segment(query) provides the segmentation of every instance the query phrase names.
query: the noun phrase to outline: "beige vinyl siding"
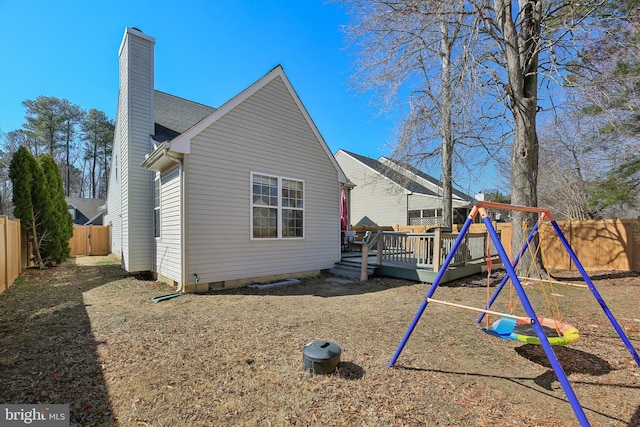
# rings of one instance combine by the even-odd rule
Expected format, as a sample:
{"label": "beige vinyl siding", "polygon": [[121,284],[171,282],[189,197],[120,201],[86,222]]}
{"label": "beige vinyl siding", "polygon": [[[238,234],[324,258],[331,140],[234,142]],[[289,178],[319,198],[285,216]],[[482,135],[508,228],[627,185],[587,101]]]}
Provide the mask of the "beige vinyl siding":
{"label": "beige vinyl siding", "polygon": [[156,263],[154,271],[162,275],[179,283],[181,282],[181,244],[180,235],[181,229],[180,206],[180,168],[177,167],[172,170],[162,175],[160,179],[160,211],[161,233],[160,237],[156,239]]}
{"label": "beige vinyl siding", "polygon": [[152,192],[153,174],[140,166],[151,149],[150,136],[154,131],[153,106],[153,43],[129,33],[122,50],[121,65],[121,81],[119,110],[122,114],[122,127],[120,133],[122,140],[120,166],[121,171],[122,219],[122,256],[125,270],[132,272],[152,270],[153,249]]}
{"label": "beige vinyl siding", "polygon": [[122,233],[120,216],[121,212],[120,174],[120,145],[119,141],[120,127],[119,111],[117,117],[114,141],[113,146],[107,198],[107,211],[104,220],[105,225],[111,225],[111,252],[122,257],[122,246],[121,237]]}
{"label": "beige vinyl siding", "polygon": [[351,191],[350,210],[351,225],[357,225],[362,222],[369,220],[380,226],[407,225],[407,196],[404,188],[379,174],[370,168],[340,150],[336,155],[336,159],[349,180],[356,185]]}
{"label": "beige vinyl siding", "polygon": [[432,196],[413,193],[409,198],[409,210],[426,209],[442,209],[442,198],[437,196]]}
{"label": "beige vinyl siding", "polygon": [[[339,258],[339,188],[337,171],[288,92],[281,78],[277,77],[246,100],[223,116],[191,141],[191,155],[187,156],[188,225],[188,277],[197,273],[203,282],[216,282],[331,268]],[[250,217],[251,171],[305,181],[304,239],[251,240]]]}
{"label": "beige vinyl siding", "polygon": [[[109,185],[109,197],[117,207],[111,216],[112,226],[112,246],[116,254],[120,255],[124,266],[128,266],[128,248],[125,243],[128,242],[125,231],[128,223],[127,203],[125,197],[127,193],[127,182],[126,178],[128,174],[127,161],[129,115],[128,108],[129,87],[128,82],[128,68],[129,54],[128,43],[126,40],[119,58],[119,79],[120,83],[118,95],[118,101],[116,131],[112,157],[117,153],[118,157],[118,165],[117,174],[114,178],[115,185]],[[109,204],[113,204],[110,199]]]}

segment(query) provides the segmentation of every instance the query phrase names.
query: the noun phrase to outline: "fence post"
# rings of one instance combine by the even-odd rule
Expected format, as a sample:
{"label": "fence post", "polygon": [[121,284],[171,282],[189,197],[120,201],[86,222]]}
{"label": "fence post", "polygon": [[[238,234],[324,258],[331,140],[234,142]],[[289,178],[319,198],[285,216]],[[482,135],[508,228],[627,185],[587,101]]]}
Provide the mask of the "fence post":
{"label": "fence post", "polygon": [[87,237],[87,245],[88,255],[91,256],[92,254],[92,231],[93,231],[92,227],[94,226],[90,225],[89,226]]}
{"label": "fence post", "polygon": [[23,267],[23,262],[22,258],[23,254],[22,249],[23,242],[22,241],[23,234],[22,233],[21,221],[18,219],[16,220],[17,224],[16,235],[18,252],[17,261],[18,274],[21,274],[23,270],[22,265]]}
{"label": "fence post", "polygon": [[9,224],[8,217],[3,216],[1,221],[3,230],[4,241],[3,243],[4,249],[4,253],[3,260],[0,260],[0,263],[4,263],[4,276],[2,286],[3,290],[0,290],[0,293],[8,289],[9,285],[9,260],[8,253],[9,255],[8,246],[8,242],[9,238],[8,234],[9,228]]}

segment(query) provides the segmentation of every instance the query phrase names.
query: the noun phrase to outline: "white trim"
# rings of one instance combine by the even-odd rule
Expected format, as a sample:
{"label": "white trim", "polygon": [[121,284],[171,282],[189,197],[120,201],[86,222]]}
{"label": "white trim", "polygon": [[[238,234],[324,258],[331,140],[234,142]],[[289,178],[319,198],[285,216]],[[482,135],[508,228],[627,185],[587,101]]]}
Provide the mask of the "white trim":
{"label": "white trim", "polygon": [[[342,149],[339,149],[336,155],[338,155],[341,151],[345,155],[357,162],[363,166],[367,169],[371,171],[376,175],[389,182],[406,193],[408,190],[403,186],[376,170],[369,166],[365,163],[354,157]],[[413,194],[419,194],[423,196],[430,197],[436,197],[436,196],[428,195],[423,193],[419,193],[413,192]]]}
{"label": "white trim", "polygon": [[[157,240],[162,241],[162,188],[161,173],[156,171],[152,186],[153,194],[153,218],[154,238]],[[157,198],[157,206],[156,203],[156,184],[158,193]],[[156,221],[156,210],[158,213],[157,224]],[[158,233],[156,236],[156,229],[157,228]]]}
{"label": "white trim", "polygon": [[[275,174],[251,171],[249,183],[250,187],[249,192],[250,197],[249,204],[250,224],[249,231],[251,241],[279,241],[304,240],[306,235],[306,184],[304,179],[280,176]],[[254,206],[253,201],[253,184],[255,174],[277,179],[277,188],[278,192],[277,201],[277,205],[273,207],[269,206],[270,209],[276,209],[277,213],[276,226],[277,224],[277,237],[254,237],[253,233],[254,221],[253,210]],[[282,186],[284,180],[294,181],[302,183],[302,203],[303,207],[292,209],[302,211],[302,237],[283,237],[283,222],[282,213],[283,209],[291,209],[282,207]]]}
{"label": "white trim", "polygon": [[104,215],[105,212],[103,211],[101,211],[88,220],[84,225],[94,225],[93,222],[102,215]]}
{"label": "white trim", "polygon": [[[409,194],[421,197],[425,197],[438,199],[442,199],[442,195],[434,194],[426,194],[421,192],[411,191],[402,185],[371,167],[365,163],[354,157],[344,150],[340,149],[336,152],[336,156],[341,152],[364,167],[373,172],[374,174],[391,183],[396,187],[402,189],[404,192],[404,194]],[[466,203],[466,201],[458,196],[453,195],[453,201]],[[439,191],[443,191],[442,187],[439,187],[431,182],[430,184],[435,186]],[[407,178],[417,182],[416,180],[410,177],[403,175]],[[423,187],[429,189],[422,184],[418,183],[417,184]],[[404,170],[412,174],[412,172],[402,168]],[[457,207],[461,207],[466,205],[454,206]],[[382,156],[381,158],[387,159]],[[376,161],[380,162],[379,160]]]}
{"label": "white trim", "polygon": [[153,37],[144,33],[137,29],[132,27],[126,27],[123,36],[118,52],[118,56],[120,56],[124,47],[125,41],[128,34],[141,38],[155,44],[156,39]]}
{"label": "white trim", "polygon": [[278,65],[268,73],[257,81],[199,122],[183,133],[175,138],[170,144],[170,150],[179,153],[190,154],[190,148],[191,140],[226,114],[246,100],[277,77],[281,78],[295,103],[313,132],[338,174],[338,181],[341,183],[348,183],[346,176],[332,154],[326,142],[315,125],[287,77],[281,65]]}
{"label": "white trim", "polygon": [[[416,168],[420,172],[426,174],[430,179],[426,178],[408,169],[399,162],[394,161],[384,156],[380,156],[377,161],[389,167],[393,170],[399,172],[404,176],[408,178],[431,191],[438,193],[439,192],[445,192],[441,182],[439,184],[437,179]],[[461,190],[457,190],[452,187],[452,199],[468,204],[468,201],[454,193]],[[423,181],[428,184],[426,185],[419,181]],[[440,193],[437,197],[443,197]]]}

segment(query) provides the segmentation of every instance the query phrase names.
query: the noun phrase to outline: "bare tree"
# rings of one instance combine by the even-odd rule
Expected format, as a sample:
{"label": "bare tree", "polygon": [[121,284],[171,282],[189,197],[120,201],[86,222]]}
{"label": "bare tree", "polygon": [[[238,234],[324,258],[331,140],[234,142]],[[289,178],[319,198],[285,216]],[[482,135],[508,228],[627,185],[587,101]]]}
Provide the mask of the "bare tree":
{"label": "bare tree", "polygon": [[[482,63],[487,81],[496,86],[496,92],[504,93],[513,123],[514,133],[510,154],[511,181],[511,199],[513,204],[527,206],[537,206],[540,151],[537,128],[537,114],[545,108],[552,108],[562,93],[564,79],[570,69],[586,65],[576,63],[582,49],[611,29],[613,22],[627,17],[616,1],[602,0],[568,1],[554,0],[482,0],[472,2],[482,19],[484,35],[494,41],[494,48],[486,52]],[[513,215],[514,222],[533,224],[538,216],[524,212]],[[513,243],[514,250],[518,250],[524,240],[523,229],[514,226]],[[546,99],[540,103],[540,89],[545,88]],[[534,240],[534,250],[537,244]]]}
{"label": "bare tree", "polygon": [[[446,104],[446,91],[442,92],[447,73],[436,73],[435,62],[446,68],[446,40],[457,40],[450,54],[472,57],[475,62],[475,82],[479,82],[484,96],[475,96],[476,103],[491,106],[484,118],[500,120],[495,102],[503,100],[508,114],[502,117],[501,127],[486,129],[491,137],[511,137],[509,168],[511,175],[511,200],[514,205],[538,206],[537,192],[540,151],[537,129],[537,114],[545,108],[551,108],[569,67],[575,66],[579,51],[593,39],[601,36],[603,29],[612,28],[611,22],[627,17],[621,12],[619,0],[599,0],[570,1],[562,0],[472,0],[443,6],[441,2],[425,0],[370,1],[355,0],[349,2],[354,23],[349,29],[359,43],[361,59],[358,75],[365,88],[372,87],[387,94],[388,100],[405,97],[410,99],[410,117],[421,117],[421,123],[404,122],[403,135],[410,135],[408,127],[423,138],[407,138],[411,146],[434,138],[434,133],[424,133],[429,119],[447,128],[447,117],[439,108]],[[443,31],[436,31],[442,21],[463,23],[455,39],[448,39]],[[464,91],[454,91],[453,115],[456,106],[465,104],[463,94],[478,93],[468,90],[477,86],[460,86]],[[518,211],[513,217],[514,222],[533,224],[538,215]],[[456,76],[471,76],[466,70],[468,61],[453,62],[451,64]],[[514,226],[513,243],[514,251],[520,248],[524,239],[524,230]],[[441,144],[433,150],[424,152],[425,157],[441,152],[448,142],[446,133],[440,131]],[[415,102],[413,97],[418,93],[436,95],[435,103],[428,95],[422,98],[429,100],[428,109]],[[409,89],[417,81],[419,76],[422,91]],[[542,87],[546,98],[541,106],[539,94]],[[467,37],[476,28],[480,38]],[[465,132],[454,132],[454,141]],[[475,110],[486,112],[486,106],[482,105]],[[470,135],[480,140],[481,134]],[[450,19],[461,14],[464,18]],[[533,253],[538,246],[534,240]]]}
{"label": "bare tree", "polygon": [[624,175],[629,173],[628,165],[633,165],[639,145],[640,129],[640,99],[637,91],[640,86],[640,66],[637,27],[638,6],[636,1],[607,1],[591,22],[597,30],[592,39],[577,46],[579,52],[567,68],[568,73],[562,75],[563,104],[555,109],[553,118],[542,127],[539,187],[541,202],[559,212],[561,217],[569,219],[584,219],[604,217],[630,217],[638,215],[633,209],[638,203],[636,190],[638,179],[625,179]]}
{"label": "bare tree", "polygon": [[589,183],[598,169],[598,163],[590,150],[586,150],[580,137],[581,124],[580,115],[570,111],[560,116],[555,116],[553,120],[541,128],[540,139],[540,170],[538,184],[541,204],[551,209],[558,219],[573,219],[577,220],[594,219],[598,214],[588,209],[588,195]]}
{"label": "bare tree", "polygon": [[466,11],[464,1],[412,0],[401,1],[379,0],[347,1],[353,21],[348,28],[349,39],[358,49],[358,65],[354,81],[357,88],[363,91],[373,90],[379,95],[383,108],[395,108],[397,102],[406,103],[409,112],[403,118],[393,156],[397,160],[420,167],[439,157],[441,167],[443,192],[442,196],[444,225],[450,227],[453,221],[452,216],[453,169],[456,144],[484,138],[481,134],[473,132],[474,105],[468,102],[480,87],[470,71],[472,52],[475,46],[477,25],[472,22],[474,16]]}

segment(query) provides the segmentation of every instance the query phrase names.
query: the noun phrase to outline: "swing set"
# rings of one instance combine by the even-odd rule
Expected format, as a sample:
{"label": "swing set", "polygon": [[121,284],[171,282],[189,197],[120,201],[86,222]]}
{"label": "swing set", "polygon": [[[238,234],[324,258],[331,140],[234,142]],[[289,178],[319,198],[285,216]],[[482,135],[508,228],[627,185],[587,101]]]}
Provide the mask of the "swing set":
{"label": "swing set", "polygon": [[[566,345],[579,340],[579,331],[571,325],[564,322],[557,299],[554,285],[560,285],[586,287],[588,286],[551,280],[542,278],[539,266],[536,262],[531,262],[525,274],[518,272],[521,268],[520,258],[528,251],[531,260],[536,260],[539,254],[543,260],[543,265],[549,265],[544,259],[544,254],[540,251],[542,245],[538,245],[534,254],[529,244],[539,230],[538,223],[536,223],[514,263],[514,268],[518,273],[518,279],[524,282],[535,282],[539,283],[550,317],[538,317],[537,321],[541,324],[550,345]],[[531,344],[541,344],[528,318],[507,317],[504,313],[500,319],[491,324],[490,316],[486,315],[486,326],[481,329],[491,335],[505,339],[510,339]],[[491,242],[490,238],[487,242],[486,254],[487,266],[487,304],[485,309],[489,309],[506,284],[510,281],[508,275],[504,277],[493,296],[490,296],[490,278],[492,269]],[[508,314],[513,315],[516,311],[515,287],[511,285],[509,295]],[[486,313],[482,312],[475,323],[480,323]],[[527,230],[527,224],[523,222],[522,226],[523,236]],[[532,270],[536,270],[537,278],[532,277]]]}
{"label": "swing set", "polygon": [[[567,345],[580,339],[578,329],[563,321],[553,287],[555,285],[570,285],[588,288],[605,313],[613,327],[639,366],[640,357],[591,280],[548,209],[518,206],[487,202],[477,202],[466,221],[399,345],[388,366],[393,367],[429,303],[439,304],[479,312],[478,323],[486,319],[486,326],[481,329],[491,336],[527,343],[541,345],[564,391],[581,426],[591,425],[564,371],[553,350],[552,345]],[[484,308],[471,307],[432,298],[478,212],[480,215],[490,237],[487,243],[487,302]],[[533,260],[539,254],[532,251],[530,245],[544,221],[548,221],[583,278],[585,285],[578,285],[542,279],[538,270],[538,278],[530,278],[533,261],[525,275],[518,275],[519,262],[528,250]],[[525,241],[521,250],[512,263],[506,252],[488,214],[487,209],[494,209],[536,213],[539,217]],[[537,315],[522,285],[525,280],[540,283],[551,316],[541,317]],[[491,241],[507,273],[491,296],[489,285],[492,262],[490,251]],[[509,308],[507,313],[491,310],[492,306],[509,281],[511,290]],[[516,315],[513,300],[516,295],[526,315]],[[491,324],[489,316],[500,317]]]}

